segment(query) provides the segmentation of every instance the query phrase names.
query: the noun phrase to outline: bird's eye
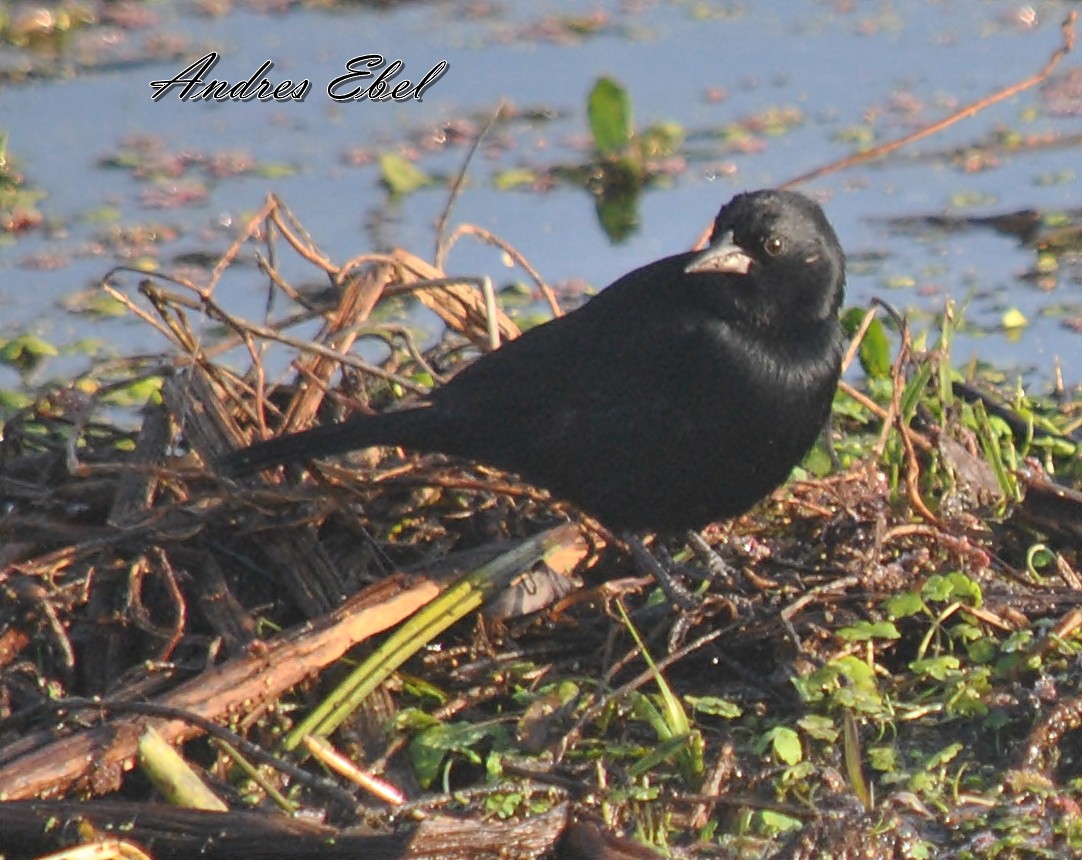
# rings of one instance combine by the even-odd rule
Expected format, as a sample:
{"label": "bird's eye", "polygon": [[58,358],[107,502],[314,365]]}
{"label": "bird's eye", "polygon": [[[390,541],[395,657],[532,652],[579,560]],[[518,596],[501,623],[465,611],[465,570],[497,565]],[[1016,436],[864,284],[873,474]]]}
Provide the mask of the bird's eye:
{"label": "bird's eye", "polygon": [[778,236],[770,236],[764,243],[764,248],[767,253],[772,256],[777,256],[784,250],[785,244],[784,240]]}

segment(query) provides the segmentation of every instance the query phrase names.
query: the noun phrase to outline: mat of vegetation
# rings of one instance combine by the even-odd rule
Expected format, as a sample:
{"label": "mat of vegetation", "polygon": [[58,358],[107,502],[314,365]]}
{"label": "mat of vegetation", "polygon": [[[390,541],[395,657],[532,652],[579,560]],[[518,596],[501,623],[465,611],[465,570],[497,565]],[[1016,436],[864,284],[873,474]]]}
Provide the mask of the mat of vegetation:
{"label": "mat of vegetation", "polygon": [[[0,454],[0,854],[18,858],[90,843],[124,857],[645,857],[1022,858],[1078,856],[1082,849],[1082,692],[1079,688],[1082,392],[1031,393],[987,367],[951,365],[952,313],[920,333],[878,308],[846,314],[854,345],[829,434],[789,484],[746,516],[704,532],[729,569],[711,577],[704,545],[661,547],[700,600],[690,612],[672,608],[605,529],[509,475],[442,458],[386,449],[231,483],[207,464],[251,438],[388,405],[436,383],[460,361],[518,332],[478,283],[447,281],[441,268],[403,251],[332,264],[273,198],[204,282],[147,275],[130,294],[107,282],[106,292],[169,341],[164,354],[111,363],[49,391],[4,421]],[[260,324],[229,314],[216,294],[222,273],[240,257],[256,255],[277,311]],[[427,351],[382,309],[421,301],[447,323],[447,336]],[[326,289],[304,292],[281,273],[284,258],[305,263]],[[135,431],[109,416],[134,399],[147,401]],[[384,360],[370,364],[351,351],[361,340],[383,343]],[[454,234],[498,241],[475,228]]]}

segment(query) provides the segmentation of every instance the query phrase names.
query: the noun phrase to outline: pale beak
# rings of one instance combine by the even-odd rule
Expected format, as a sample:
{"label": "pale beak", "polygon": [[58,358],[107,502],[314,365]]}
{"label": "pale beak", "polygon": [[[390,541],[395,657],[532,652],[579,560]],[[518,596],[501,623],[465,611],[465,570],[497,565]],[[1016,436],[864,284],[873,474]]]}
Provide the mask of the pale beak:
{"label": "pale beak", "polygon": [[685,273],[715,273],[746,274],[753,261],[746,251],[734,242],[732,231],[728,231],[692,260],[685,268]]}

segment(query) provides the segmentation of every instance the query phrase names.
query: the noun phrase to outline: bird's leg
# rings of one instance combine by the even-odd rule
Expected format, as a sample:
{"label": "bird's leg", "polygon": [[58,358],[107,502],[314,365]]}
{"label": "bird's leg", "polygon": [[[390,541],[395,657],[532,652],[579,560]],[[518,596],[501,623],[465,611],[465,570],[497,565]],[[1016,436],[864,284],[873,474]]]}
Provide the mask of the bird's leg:
{"label": "bird's leg", "polygon": [[834,444],[834,431],[833,415],[829,414],[821,435],[831,462],[834,472],[841,472],[844,468]]}
{"label": "bird's leg", "polygon": [[707,543],[700,533],[688,530],[687,537],[688,544],[707,566],[706,574],[712,583],[719,582],[728,585],[722,589],[734,615],[745,615],[754,612],[754,606],[747,596],[742,595],[736,585],[738,571],[721,557],[719,553]]}
{"label": "bird's leg", "polygon": [[654,578],[661,590],[673,605],[684,610],[689,610],[699,605],[699,600],[683,586],[676,582],[669,571],[650,551],[638,536],[631,533],[625,533],[621,536],[631,550],[633,559],[641,571]]}
{"label": "bird's leg", "polygon": [[718,580],[731,582],[735,579],[737,571],[723,559],[717,551],[709,545],[699,532],[690,529],[687,533],[687,541],[692,549],[705,564],[712,580]]}

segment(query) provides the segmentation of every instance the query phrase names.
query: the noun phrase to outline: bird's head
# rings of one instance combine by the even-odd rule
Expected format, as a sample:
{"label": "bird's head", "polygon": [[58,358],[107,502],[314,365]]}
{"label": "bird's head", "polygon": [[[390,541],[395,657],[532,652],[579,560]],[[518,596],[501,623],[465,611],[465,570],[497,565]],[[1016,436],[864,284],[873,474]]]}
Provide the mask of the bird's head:
{"label": "bird's head", "polygon": [[787,191],[763,190],[737,195],[718,212],[709,246],[688,263],[685,272],[704,276],[725,275],[725,279],[708,285],[723,290],[711,300],[730,307],[743,317],[768,325],[790,325],[836,318],[842,301],[845,281],[845,256],[837,237],[820,206],[805,195]]}

